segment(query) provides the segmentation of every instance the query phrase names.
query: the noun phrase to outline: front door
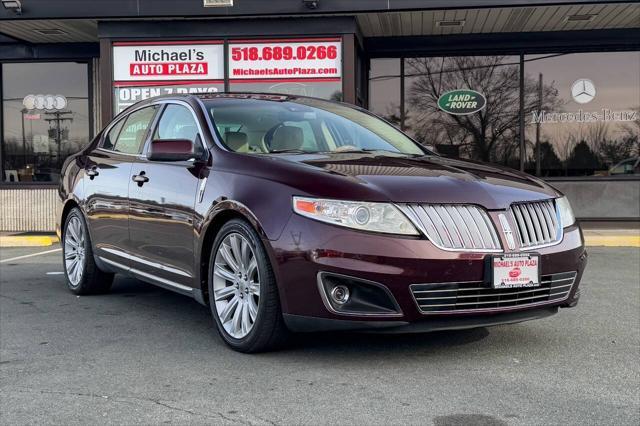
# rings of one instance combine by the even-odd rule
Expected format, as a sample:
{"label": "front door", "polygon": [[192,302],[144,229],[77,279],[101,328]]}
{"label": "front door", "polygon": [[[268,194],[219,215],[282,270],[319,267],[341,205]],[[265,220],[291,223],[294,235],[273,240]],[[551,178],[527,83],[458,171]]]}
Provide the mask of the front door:
{"label": "front door", "polygon": [[122,268],[129,267],[130,242],[128,222],[129,208],[128,192],[132,166],[141,152],[147,131],[158,108],[154,106],[138,110],[114,123],[105,135],[98,148],[89,155],[84,173],[85,209],[92,240],[97,255],[108,262]]}
{"label": "front door", "polygon": [[[202,166],[192,161],[167,162],[163,161],[148,161],[144,155],[133,165],[132,176],[145,176],[144,182],[135,182],[130,178],[129,192],[130,204],[130,235],[134,257],[133,272],[152,280],[158,284],[168,286],[175,290],[190,292],[193,285],[197,264],[194,254],[194,233],[195,205],[200,183]],[[188,139],[194,142],[196,149],[203,149],[199,133],[199,128],[192,112],[186,105],[170,103],[164,107],[151,139]]]}

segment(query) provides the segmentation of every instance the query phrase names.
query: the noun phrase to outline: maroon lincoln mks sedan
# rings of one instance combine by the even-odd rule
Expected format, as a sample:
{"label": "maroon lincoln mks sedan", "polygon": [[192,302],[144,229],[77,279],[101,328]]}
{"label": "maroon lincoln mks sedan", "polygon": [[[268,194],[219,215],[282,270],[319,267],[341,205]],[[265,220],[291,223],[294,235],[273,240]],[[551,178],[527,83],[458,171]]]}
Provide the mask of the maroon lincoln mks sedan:
{"label": "maroon lincoln mks sedan", "polygon": [[545,317],[577,303],[580,293],[578,285],[587,260],[582,235],[567,199],[549,185],[525,174],[496,166],[439,157],[370,112],[344,104],[298,96],[254,94],[211,94],[153,98],[136,104],[117,116],[84,150],[65,161],[60,189],[59,231],[68,286],[76,295],[108,292],[115,273],[127,274],[191,297],[210,308],[221,337],[234,349],[245,352],[267,351],[283,341],[289,331],[354,330],[413,332],[481,327]]}

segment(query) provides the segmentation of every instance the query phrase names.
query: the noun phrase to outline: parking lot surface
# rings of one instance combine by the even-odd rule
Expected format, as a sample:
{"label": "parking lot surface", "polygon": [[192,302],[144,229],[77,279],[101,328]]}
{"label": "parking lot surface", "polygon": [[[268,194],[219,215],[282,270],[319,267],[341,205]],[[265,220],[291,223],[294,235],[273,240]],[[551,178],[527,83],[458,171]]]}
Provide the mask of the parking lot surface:
{"label": "parking lot surface", "polygon": [[634,425],[640,423],[640,249],[591,248],[588,268],[582,284],[586,290],[579,306],[543,320],[484,329],[405,336],[325,333],[297,336],[284,351],[248,356],[229,350],[215,332],[209,310],[190,299],[132,279],[118,277],[110,295],[77,297],[65,289],[59,252],[9,260],[52,248],[0,249],[0,423],[5,424],[239,424],[417,424],[451,425],[590,424]]}

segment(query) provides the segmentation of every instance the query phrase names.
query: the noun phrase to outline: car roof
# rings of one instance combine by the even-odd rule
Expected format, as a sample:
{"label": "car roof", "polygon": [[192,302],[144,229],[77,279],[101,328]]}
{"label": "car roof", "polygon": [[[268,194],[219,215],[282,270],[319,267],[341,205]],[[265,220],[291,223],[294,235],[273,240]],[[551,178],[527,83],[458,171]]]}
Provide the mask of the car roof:
{"label": "car roof", "polygon": [[[232,99],[236,100],[241,99],[249,99],[273,101],[292,101],[303,98],[312,99],[328,102],[336,102],[325,99],[304,96],[287,94],[271,93],[247,92],[216,92],[212,93],[200,93],[178,94],[171,94],[161,95],[139,101],[128,107],[119,113],[119,115],[128,110],[136,109],[145,105],[153,104],[159,100],[179,100],[186,101],[198,99],[201,100],[214,100]],[[354,104],[349,106],[354,107]]]}
{"label": "car roof", "polygon": [[294,102],[303,99],[307,99],[336,104],[342,105],[352,109],[359,110],[371,114],[371,112],[359,106],[341,101],[330,100],[316,97],[289,94],[277,93],[242,92],[212,92],[208,93],[170,94],[153,97],[140,101],[128,107],[117,115],[119,116],[133,109],[131,108],[136,108],[152,104],[160,100],[204,101],[211,100],[239,100],[248,99],[279,102],[292,101]]}
{"label": "car roof", "polygon": [[135,104],[139,105],[147,103],[151,103],[158,100],[169,100],[173,99],[180,100],[194,99],[195,98],[203,100],[214,99],[248,99],[267,100],[280,101],[293,100],[301,98],[315,99],[330,102],[329,100],[325,99],[299,95],[276,93],[244,92],[209,92],[205,93],[173,94],[160,95],[140,101]]}

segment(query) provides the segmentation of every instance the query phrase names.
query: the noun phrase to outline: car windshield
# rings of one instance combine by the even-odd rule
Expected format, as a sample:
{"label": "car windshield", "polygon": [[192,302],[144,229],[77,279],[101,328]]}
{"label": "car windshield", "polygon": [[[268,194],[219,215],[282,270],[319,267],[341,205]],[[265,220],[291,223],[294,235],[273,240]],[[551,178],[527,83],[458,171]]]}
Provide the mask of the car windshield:
{"label": "car windshield", "polygon": [[277,97],[271,99],[258,99],[254,98],[236,99],[230,97],[207,99],[203,101],[215,125],[219,137],[230,150],[237,152],[263,154],[292,153],[363,152],[381,155],[421,156],[432,153],[421,147],[411,139],[393,126],[369,113],[337,103],[310,98],[299,98]]}

